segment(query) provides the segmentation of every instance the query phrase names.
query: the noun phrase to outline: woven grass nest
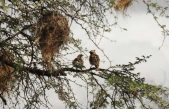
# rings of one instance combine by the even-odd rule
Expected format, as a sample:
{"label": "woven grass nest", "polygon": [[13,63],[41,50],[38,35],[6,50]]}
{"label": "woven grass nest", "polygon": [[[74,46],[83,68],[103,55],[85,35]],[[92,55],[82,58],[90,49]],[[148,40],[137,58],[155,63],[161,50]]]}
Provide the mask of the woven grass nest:
{"label": "woven grass nest", "polygon": [[14,58],[11,52],[10,52],[6,50],[0,50],[0,93],[8,92],[11,87],[11,86],[13,83],[14,78],[12,74],[14,72],[14,68],[11,67],[6,64],[7,63],[9,63],[14,62]]}
{"label": "woven grass nest", "polygon": [[123,12],[131,5],[133,0],[116,0],[115,3],[115,4],[114,8],[118,11],[123,11]]}
{"label": "woven grass nest", "polygon": [[44,59],[45,66],[48,70],[49,69],[53,68],[52,63],[52,59],[53,61],[54,57],[60,50],[63,45],[66,44],[69,39],[69,35],[70,29],[68,23],[68,21],[65,16],[56,12],[47,12],[49,13],[45,14],[38,20],[36,30],[35,36],[38,43],[39,44],[42,55],[43,61]]}

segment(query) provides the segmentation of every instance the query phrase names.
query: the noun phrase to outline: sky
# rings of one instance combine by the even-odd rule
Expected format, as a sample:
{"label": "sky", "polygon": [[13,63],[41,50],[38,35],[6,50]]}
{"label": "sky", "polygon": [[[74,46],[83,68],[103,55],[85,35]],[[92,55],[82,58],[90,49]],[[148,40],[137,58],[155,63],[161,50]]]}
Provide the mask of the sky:
{"label": "sky", "polygon": [[[113,57],[114,62],[117,63],[124,63],[129,61],[135,57],[143,55],[150,55],[151,53],[152,57],[148,60],[148,62],[138,66],[138,71],[142,72],[141,74],[147,78],[146,80],[153,83],[158,84],[169,87],[169,66],[168,68],[169,62],[169,39],[166,39],[161,49],[158,48],[161,46],[163,40],[163,36],[161,32],[161,29],[154,20],[152,16],[152,15],[146,13],[146,8],[143,8],[144,6],[141,9],[138,5],[138,8],[137,5],[133,5],[129,10],[128,13],[131,17],[120,17],[120,24],[128,29],[128,31],[124,31],[122,32],[121,33],[119,29],[112,29],[112,36],[117,42],[113,46],[113,50],[116,51]],[[167,20],[169,19],[161,19],[160,22],[169,26],[169,22]],[[104,46],[110,46],[106,44],[105,44]],[[120,57],[122,58],[117,58]]]}

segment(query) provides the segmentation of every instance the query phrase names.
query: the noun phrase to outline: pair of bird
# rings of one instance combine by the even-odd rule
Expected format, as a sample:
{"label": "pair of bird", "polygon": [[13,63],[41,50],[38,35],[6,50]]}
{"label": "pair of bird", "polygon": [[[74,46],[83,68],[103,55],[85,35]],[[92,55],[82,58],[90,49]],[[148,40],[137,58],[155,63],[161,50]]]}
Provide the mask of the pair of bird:
{"label": "pair of bird", "polygon": [[[90,53],[89,60],[89,61],[91,65],[91,66],[95,66],[96,70],[99,70],[99,65],[100,59],[98,55],[96,54],[95,50],[92,50],[88,53]],[[83,56],[84,55],[80,54],[72,61],[73,66],[76,68],[82,69],[84,66],[84,62],[82,58]]]}

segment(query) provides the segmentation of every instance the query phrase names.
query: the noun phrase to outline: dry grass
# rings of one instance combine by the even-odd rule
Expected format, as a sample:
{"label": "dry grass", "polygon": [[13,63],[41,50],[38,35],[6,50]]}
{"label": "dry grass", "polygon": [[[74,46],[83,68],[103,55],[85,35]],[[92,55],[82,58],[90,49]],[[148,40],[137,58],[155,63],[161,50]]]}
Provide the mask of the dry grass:
{"label": "dry grass", "polygon": [[6,63],[10,63],[14,61],[14,57],[13,57],[12,53],[8,52],[10,51],[4,50],[0,50],[0,63],[1,61],[0,68],[0,93],[8,92],[11,87],[11,85],[13,81],[14,78],[12,74],[14,72],[14,68],[11,67],[5,64]]}
{"label": "dry grass", "polygon": [[42,55],[42,57],[46,65],[47,69],[51,69],[52,68],[52,64],[51,64],[54,57],[59,51],[64,44],[67,43],[67,42],[69,38],[69,34],[70,30],[68,24],[68,20],[62,15],[58,13],[53,12],[49,12],[41,17],[37,23],[36,32],[35,36],[39,40],[37,41],[39,44]]}
{"label": "dry grass", "polygon": [[115,4],[114,8],[118,11],[123,11],[123,12],[131,5],[133,0],[116,0],[115,3]]}
{"label": "dry grass", "polygon": [[0,66],[0,91],[1,93],[8,92],[10,88],[13,83],[12,84],[14,77],[12,76],[12,72],[15,70],[11,67],[7,66]]}

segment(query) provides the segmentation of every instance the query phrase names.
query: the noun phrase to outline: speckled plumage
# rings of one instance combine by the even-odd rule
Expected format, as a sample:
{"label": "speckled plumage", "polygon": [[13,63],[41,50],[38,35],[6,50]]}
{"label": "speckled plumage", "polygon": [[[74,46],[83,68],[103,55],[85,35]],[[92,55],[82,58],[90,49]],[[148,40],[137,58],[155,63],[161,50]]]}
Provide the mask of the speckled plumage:
{"label": "speckled plumage", "polygon": [[82,69],[84,66],[84,62],[82,58],[84,56],[81,54],[79,54],[73,61],[72,63],[74,67]]}
{"label": "speckled plumage", "polygon": [[95,50],[92,50],[89,52],[90,54],[89,60],[90,64],[95,66],[96,70],[99,70],[99,64],[100,60],[99,56],[95,53]]}

